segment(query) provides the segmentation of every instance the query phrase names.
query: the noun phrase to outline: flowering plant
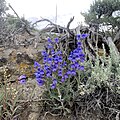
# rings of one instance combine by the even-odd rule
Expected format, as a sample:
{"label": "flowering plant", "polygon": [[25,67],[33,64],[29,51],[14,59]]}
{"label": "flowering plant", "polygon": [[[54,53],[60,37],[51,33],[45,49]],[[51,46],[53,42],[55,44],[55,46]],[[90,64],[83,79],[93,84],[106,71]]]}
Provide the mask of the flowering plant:
{"label": "flowering plant", "polygon": [[[82,50],[82,46],[80,40],[80,35],[77,35],[77,48],[70,52],[70,55],[66,56],[66,55],[63,51],[55,49],[56,44],[58,47],[59,45],[59,41],[57,37],[54,42],[49,38],[47,47],[48,51],[44,50],[43,52],[42,50],[43,62],[43,66],[39,64],[39,63],[35,61],[34,63],[34,67],[37,68],[37,71],[35,72],[36,80],[38,84],[38,85],[42,86],[43,84],[48,83],[50,86],[51,84],[51,89],[55,89],[57,85],[57,84],[61,83],[60,84],[66,81],[67,81],[68,78],[72,78],[71,77],[76,75],[79,70],[84,70],[84,66],[80,64],[80,63],[84,62],[85,58],[85,56]],[[67,59],[66,61],[66,57],[68,57]],[[85,35],[81,35],[84,36],[85,38]]]}
{"label": "flowering plant", "polygon": [[[85,34],[81,35],[77,35],[76,39],[77,41],[76,45],[73,45],[77,48],[73,49],[74,48],[70,46],[72,44],[69,44],[71,50],[60,47],[61,43],[57,37],[54,41],[49,38],[46,50],[42,51],[43,60],[43,64],[41,65],[37,62],[35,60],[34,64],[36,80],[38,86],[43,86],[46,88],[44,92],[41,97],[40,102],[42,101],[43,102],[42,107],[43,112],[46,112],[44,116],[44,118],[48,112],[52,115],[58,114],[59,115],[66,115],[68,118],[68,112],[70,116],[71,114],[72,119],[76,119],[82,115],[82,119],[87,119],[91,118],[91,110],[94,117],[94,114],[98,114],[98,113],[100,109],[100,113],[96,119],[102,118],[101,117],[101,111],[104,111],[104,115],[102,112],[103,117],[106,118],[110,116],[106,114],[111,112],[111,109],[108,108],[112,108],[119,111],[118,109],[120,88],[119,86],[120,84],[120,56],[116,49],[114,47],[114,43],[110,45],[110,56],[106,56],[106,53],[103,45],[103,49],[104,53],[101,57],[98,53],[95,59],[91,58],[91,54],[89,54],[85,55],[90,59],[85,60],[85,56],[83,52],[82,47],[81,38],[83,39],[88,36]],[[26,75],[21,75],[18,80],[21,84],[25,84],[27,79]],[[112,105],[109,101],[113,101]],[[113,119],[114,115],[110,117]],[[86,53],[87,53],[87,50],[85,49]]]}
{"label": "flowering plant", "polygon": [[[45,98],[49,98],[52,102],[52,103],[55,104],[50,106],[55,106],[52,108],[58,109],[65,114],[66,112],[68,113],[72,112],[69,109],[71,105],[71,102],[69,102],[76,98],[75,93],[76,91],[76,94],[79,90],[80,79],[79,75],[80,71],[83,71],[84,69],[83,63],[85,60],[85,56],[82,49],[81,38],[83,38],[87,37],[87,34],[82,34],[84,35],[78,35],[76,36],[77,42],[77,48],[76,48],[68,54],[67,54],[61,49],[59,40],[58,38],[54,39],[54,41],[49,38],[48,40],[47,49],[47,50],[42,51],[43,61],[43,65],[41,65],[37,62],[35,60],[34,65],[34,66],[36,70],[35,74],[36,78],[36,81],[39,86],[41,86],[45,85],[46,89],[44,96]],[[48,104],[50,105],[50,103]]]}

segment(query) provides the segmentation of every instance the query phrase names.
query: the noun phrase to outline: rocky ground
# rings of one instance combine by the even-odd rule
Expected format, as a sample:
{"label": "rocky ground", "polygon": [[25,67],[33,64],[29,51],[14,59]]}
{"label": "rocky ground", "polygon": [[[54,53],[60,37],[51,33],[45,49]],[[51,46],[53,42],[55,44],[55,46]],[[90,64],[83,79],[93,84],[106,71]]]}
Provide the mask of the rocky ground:
{"label": "rocky ground", "polygon": [[[12,94],[12,98],[13,100],[17,97],[15,96],[19,96],[19,100],[18,103],[23,106],[20,109],[20,113],[21,111],[20,117],[21,115],[20,120],[37,120],[40,110],[37,100],[38,102],[44,89],[44,87],[39,87],[36,82],[33,73],[34,75],[34,69],[33,65],[35,60],[37,60],[39,63],[41,60],[41,56],[40,51],[44,49],[44,43],[40,43],[35,47],[34,45],[24,46],[25,45],[16,47],[15,46],[11,47],[0,47],[0,83],[4,85],[6,82],[7,86],[7,90]],[[18,77],[23,74],[27,74],[26,75],[28,78],[27,82],[25,85],[21,85],[18,80]],[[36,102],[33,102],[34,100]],[[31,100],[32,102],[30,102]]]}
{"label": "rocky ground", "polygon": [[[71,118],[66,118],[62,117],[54,116],[48,113],[44,114],[41,114],[42,110],[41,96],[44,90],[45,90],[43,85],[43,87],[38,86],[36,81],[33,75],[34,72],[33,67],[34,60],[41,62],[41,56],[40,51],[44,49],[44,44],[42,43],[36,48],[32,47],[34,46],[24,47],[18,47],[17,49],[13,48],[3,48],[5,47],[0,48],[0,82],[3,83],[7,83],[7,91],[11,93],[13,102],[16,99],[17,95],[19,99],[17,104],[15,105],[19,105],[22,106],[18,110],[19,117],[16,117],[15,120],[61,120],[68,120]],[[19,83],[18,78],[21,74],[26,74],[28,78],[27,82],[23,85]]]}
{"label": "rocky ground", "polygon": [[[37,44],[34,41],[32,44],[24,43],[26,37],[24,38],[25,37],[21,38],[20,36],[19,40],[23,39],[23,41],[21,45],[14,46],[0,47],[0,83],[4,85],[6,82],[7,86],[7,90],[11,93],[13,102],[18,95],[19,99],[17,103],[17,105],[22,106],[18,109],[17,113],[19,114],[19,117],[17,117],[13,120],[70,120],[70,118],[60,117],[49,114],[51,113],[42,114],[42,108],[41,96],[44,90],[45,90],[44,86],[42,87],[38,86],[34,77],[34,67],[33,65],[35,60],[39,62],[40,63],[42,63],[41,49],[42,50],[44,49],[45,41],[40,40]],[[19,83],[18,78],[18,77],[23,74],[25,74],[28,78],[27,82],[23,85]],[[89,114],[91,115],[87,116],[84,116],[82,119],[80,116],[79,120],[88,120],[97,120],[97,116]],[[46,40],[46,38],[43,39]],[[71,119],[74,120],[74,118]]]}

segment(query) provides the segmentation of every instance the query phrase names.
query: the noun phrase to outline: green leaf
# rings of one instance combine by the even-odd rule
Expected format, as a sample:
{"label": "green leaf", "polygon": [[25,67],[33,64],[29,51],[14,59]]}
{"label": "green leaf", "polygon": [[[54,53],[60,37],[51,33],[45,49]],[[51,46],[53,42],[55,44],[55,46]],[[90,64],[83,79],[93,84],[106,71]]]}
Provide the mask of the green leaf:
{"label": "green leaf", "polygon": [[1,102],[4,97],[4,93],[0,93],[0,100]]}

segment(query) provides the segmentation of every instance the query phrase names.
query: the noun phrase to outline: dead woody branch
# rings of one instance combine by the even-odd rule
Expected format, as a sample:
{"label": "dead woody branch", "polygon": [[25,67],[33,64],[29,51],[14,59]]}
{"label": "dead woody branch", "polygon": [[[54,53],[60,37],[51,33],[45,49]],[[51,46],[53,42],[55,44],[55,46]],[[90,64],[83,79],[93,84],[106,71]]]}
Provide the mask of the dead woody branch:
{"label": "dead woody branch", "polygon": [[15,14],[20,21],[24,26],[23,27],[25,28],[23,28],[29,35],[34,36],[36,36],[32,33],[31,33],[29,29],[28,28],[28,27],[24,21],[22,21],[22,20],[14,9],[9,3],[9,6]]}

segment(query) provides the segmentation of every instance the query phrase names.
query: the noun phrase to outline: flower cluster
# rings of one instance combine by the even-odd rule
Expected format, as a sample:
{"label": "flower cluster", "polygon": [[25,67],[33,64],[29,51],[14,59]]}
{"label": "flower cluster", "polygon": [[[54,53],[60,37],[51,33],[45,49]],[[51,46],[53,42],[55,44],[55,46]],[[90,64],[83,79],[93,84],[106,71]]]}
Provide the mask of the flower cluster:
{"label": "flower cluster", "polygon": [[[35,60],[34,65],[34,67],[37,68],[37,71],[35,72],[36,80],[38,84],[38,85],[42,86],[45,82],[46,81],[51,81],[49,82],[51,85],[51,89],[55,89],[58,82],[63,82],[71,76],[77,75],[76,74],[78,69],[79,70],[84,70],[84,66],[81,66],[80,63],[85,61],[85,56],[82,50],[82,46],[80,40],[80,38],[84,38],[87,37],[87,34],[83,34],[81,35],[77,35],[77,37],[76,37],[78,41],[77,44],[77,48],[75,50],[71,51],[70,55],[68,57],[68,61],[70,62],[65,61],[63,52],[61,50],[55,49],[55,45],[58,45],[59,47],[59,41],[57,37],[53,42],[49,37],[48,41],[47,48],[48,51],[42,51],[43,61],[43,66],[42,66],[37,62]],[[25,75],[21,75],[19,78],[20,83],[24,84],[26,81],[26,77]]]}
{"label": "flower cluster", "polygon": [[48,39],[48,43],[47,47],[48,51],[42,51],[43,61],[44,66],[42,67],[40,67],[40,64],[36,62],[34,63],[34,67],[37,67],[37,70],[35,74],[37,82],[40,86],[44,84],[45,79],[52,79],[51,88],[52,89],[54,89],[56,86],[58,81],[57,79],[61,78],[61,82],[63,82],[63,79],[67,78],[66,74],[64,74],[65,66],[67,65],[66,62],[63,61],[63,54],[61,50],[55,50],[54,45],[58,44],[59,41],[57,37],[54,42],[50,39]]}
{"label": "flower cluster", "polygon": [[[81,66],[80,63],[85,61],[85,56],[82,49],[82,45],[80,41],[80,36],[81,35],[77,35],[76,39],[77,37],[77,48],[75,50],[71,51],[70,56],[69,54],[68,60],[72,61],[71,62],[70,66],[71,70],[69,72],[71,71],[71,75],[73,71],[73,75],[75,75],[77,70],[84,70],[84,66]],[[81,37],[84,38],[85,38],[86,35],[84,33]]]}
{"label": "flower cluster", "polygon": [[36,73],[35,71],[36,80],[38,84],[38,85],[42,86],[45,82],[50,83],[51,89],[54,89],[58,83],[62,83],[63,82],[67,79],[72,76],[75,76],[77,72],[77,70],[84,70],[84,66],[81,66],[80,63],[85,61],[85,56],[82,50],[82,46],[80,40],[81,36],[82,37],[84,38],[88,36],[84,34],[82,35],[77,35],[77,37],[76,37],[78,41],[77,43],[77,47],[73,52],[72,50],[69,56],[68,55],[68,59],[66,62],[65,60],[63,52],[61,50],[55,49],[55,45],[59,46],[59,41],[57,37],[53,42],[49,37],[47,47],[47,51],[45,50],[41,52],[41,53],[43,57],[43,66],[42,66],[37,62],[34,63],[34,67],[37,68]]}

